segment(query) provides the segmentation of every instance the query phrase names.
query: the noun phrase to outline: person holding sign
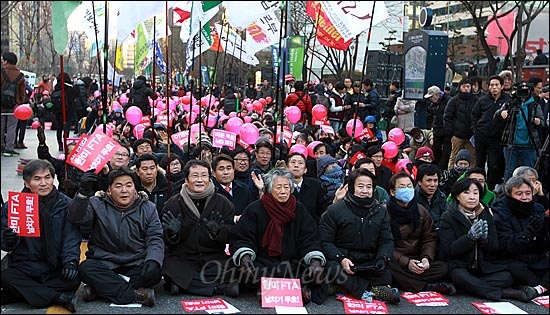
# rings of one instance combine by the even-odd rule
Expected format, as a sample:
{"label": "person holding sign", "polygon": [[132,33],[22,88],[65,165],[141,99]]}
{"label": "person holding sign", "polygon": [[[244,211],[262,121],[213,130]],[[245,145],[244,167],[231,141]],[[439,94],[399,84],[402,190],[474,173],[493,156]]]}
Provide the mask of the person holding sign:
{"label": "person holding sign", "polygon": [[388,287],[392,280],[392,275],[388,265],[389,260],[392,256],[394,247],[389,221],[389,216],[385,208],[375,200],[373,196],[376,185],[375,175],[365,169],[361,168],[351,172],[348,178],[348,190],[343,200],[338,201],[327,208],[326,212],[322,215],[319,227],[319,234],[323,251],[328,256],[327,270],[328,278],[333,279],[333,283],[339,284],[343,289],[355,298],[368,300],[374,298],[396,304],[400,302],[399,289]]}
{"label": "person holding sign", "polygon": [[98,189],[98,177],[92,169],[83,175],[79,191],[69,206],[68,221],[78,224],[93,222],[86,257],[79,269],[82,281],[86,284],[82,289],[82,296],[85,301],[91,301],[100,296],[116,304],[139,303],[150,307],[155,304],[155,295],[153,287],[161,281],[161,271],[165,247],[162,227],[155,204],[148,200],[145,193],[136,191],[137,176],[129,168],[123,167],[109,172],[109,185],[106,193],[95,194]]}
{"label": "person holding sign", "polygon": [[[66,220],[70,199],[54,187],[55,170],[51,162],[36,159],[29,162],[23,169],[23,178],[25,187],[21,194],[10,194],[10,198],[1,209],[1,226],[2,236],[1,249],[8,252],[8,268],[2,271],[1,283],[2,293],[2,304],[23,301],[36,308],[44,308],[50,305],[60,305],[72,312],[76,312],[76,292],[80,284],[80,279],[78,275],[81,235],[78,226],[70,223]],[[18,219],[17,213],[26,215],[21,225],[14,226],[10,225]],[[36,202],[32,202],[34,198],[38,198]],[[34,225],[28,224],[33,221]]]}
{"label": "person holding sign", "polygon": [[230,248],[234,264],[239,268],[239,280],[243,285],[254,289],[260,286],[261,277],[286,278],[300,278],[302,282],[302,294],[303,302],[307,304],[310,300],[318,304],[322,304],[328,295],[328,286],[324,278],[325,257],[321,250],[317,228],[315,221],[306,208],[292,194],[294,190],[294,178],[291,172],[284,168],[275,168],[263,175],[265,191],[261,198],[250,204],[244,211],[235,228]]}

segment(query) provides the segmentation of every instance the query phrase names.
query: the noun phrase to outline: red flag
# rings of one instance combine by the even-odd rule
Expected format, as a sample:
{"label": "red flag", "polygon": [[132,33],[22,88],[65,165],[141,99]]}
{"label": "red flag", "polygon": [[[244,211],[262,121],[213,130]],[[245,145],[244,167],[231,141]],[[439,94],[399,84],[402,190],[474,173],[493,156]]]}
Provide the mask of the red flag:
{"label": "red flag", "polygon": [[341,50],[347,50],[351,43],[352,39],[345,42],[341,34],[337,30],[327,16],[320,2],[318,1],[306,1],[306,11],[307,15],[311,17],[317,23],[317,27],[316,35],[319,43],[325,46]]}

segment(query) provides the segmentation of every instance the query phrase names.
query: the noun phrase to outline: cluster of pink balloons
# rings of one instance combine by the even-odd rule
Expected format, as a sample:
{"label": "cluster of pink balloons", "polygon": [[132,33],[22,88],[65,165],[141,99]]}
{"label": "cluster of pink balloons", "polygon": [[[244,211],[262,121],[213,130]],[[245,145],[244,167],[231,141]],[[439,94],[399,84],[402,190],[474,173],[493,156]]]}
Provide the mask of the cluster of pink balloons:
{"label": "cluster of pink balloons", "polygon": [[392,128],[388,133],[388,141],[381,146],[384,151],[384,157],[390,159],[391,159],[397,156],[399,151],[399,145],[403,143],[405,139],[405,135],[402,129],[398,128]]}

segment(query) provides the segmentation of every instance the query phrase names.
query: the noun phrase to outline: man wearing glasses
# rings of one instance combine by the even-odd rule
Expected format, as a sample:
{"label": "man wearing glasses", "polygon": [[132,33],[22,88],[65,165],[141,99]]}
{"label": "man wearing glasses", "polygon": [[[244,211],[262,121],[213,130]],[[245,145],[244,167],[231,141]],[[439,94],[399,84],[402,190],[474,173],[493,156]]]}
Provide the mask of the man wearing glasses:
{"label": "man wearing glasses", "polygon": [[372,146],[368,148],[366,153],[369,158],[373,160],[375,165],[376,171],[376,184],[382,187],[388,191],[388,187],[389,179],[392,174],[392,170],[386,166],[382,164],[384,156],[384,150],[379,146]]}

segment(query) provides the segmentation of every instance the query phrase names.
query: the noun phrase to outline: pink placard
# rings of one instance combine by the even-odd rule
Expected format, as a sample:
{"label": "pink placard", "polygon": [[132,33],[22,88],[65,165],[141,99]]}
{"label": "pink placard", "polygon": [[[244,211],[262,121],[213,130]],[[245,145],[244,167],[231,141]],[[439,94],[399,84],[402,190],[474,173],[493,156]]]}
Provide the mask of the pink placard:
{"label": "pink placard", "polygon": [[220,147],[226,146],[230,149],[232,150],[236,147],[235,146],[237,140],[237,136],[235,133],[224,130],[218,129],[213,129],[212,132],[212,143],[213,147],[222,148]]}
{"label": "pink placard", "polygon": [[97,128],[92,135],[83,134],[75,147],[67,159],[67,163],[85,172],[94,168],[97,175],[102,170],[103,166],[107,163],[120,147],[120,144],[115,141],[110,137],[101,132],[100,128]]}
{"label": "pink placard", "polygon": [[437,292],[429,291],[423,291],[416,293],[408,292],[404,292],[400,295],[405,299],[416,306],[448,306],[448,299],[441,294]]}
{"label": "pink placard", "polygon": [[9,191],[8,194],[8,227],[13,229],[19,236],[34,237],[40,237],[39,212],[38,194]]}
{"label": "pink placard", "polygon": [[[173,142],[174,143],[181,149],[183,150],[184,144],[185,146],[188,142],[189,138],[189,130],[184,130],[177,133],[171,135],[171,138]],[[192,144],[194,139],[192,136],[191,142]]]}
{"label": "pink placard", "polygon": [[321,129],[326,133],[330,134],[335,135],[335,132],[333,128],[331,127],[333,126],[327,125],[321,125]]}
{"label": "pink placard", "polygon": [[301,279],[278,278],[261,277],[261,284],[262,306],[264,308],[271,308],[277,306],[285,306],[302,307],[303,305],[300,280]]}
{"label": "pink placard", "polygon": [[195,312],[216,311],[220,311],[229,309],[227,305],[223,299],[219,298],[208,298],[210,299],[188,300],[182,300],[181,303],[183,307],[185,312]]}
{"label": "pink placard", "polygon": [[343,303],[345,314],[390,314],[385,303],[380,301],[367,302],[367,301],[356,299],[351,296],[347,295],[339,295],[335,298]]}

